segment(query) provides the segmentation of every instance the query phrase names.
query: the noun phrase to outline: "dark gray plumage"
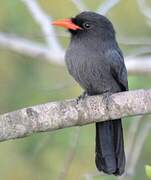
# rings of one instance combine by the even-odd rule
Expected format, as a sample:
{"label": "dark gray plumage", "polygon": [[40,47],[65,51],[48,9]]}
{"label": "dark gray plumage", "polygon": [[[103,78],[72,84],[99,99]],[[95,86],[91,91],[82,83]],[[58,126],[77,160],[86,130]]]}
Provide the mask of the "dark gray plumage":
{"label": "dark gray plumage", "polygon": [[[118,46],[115,36],[115,32],[111,22],[105,17],[96,13],[92,12],[84,12],[72,18],[72,22],[83,29],[74,30],[68,29],[71,33],[71,41],[68,49],[66,53],[66,62],[69,72],[85,91],[89,95],[94,95],[106,93],[112,93],[129,90],[128,89],[127,74],[122,53]],[[96,165],[99,170],[109,174],[119,175],[123,174],[125,166],[125,158],[122,126],[121,119],[118,120],[103,122],[96,123]]]}

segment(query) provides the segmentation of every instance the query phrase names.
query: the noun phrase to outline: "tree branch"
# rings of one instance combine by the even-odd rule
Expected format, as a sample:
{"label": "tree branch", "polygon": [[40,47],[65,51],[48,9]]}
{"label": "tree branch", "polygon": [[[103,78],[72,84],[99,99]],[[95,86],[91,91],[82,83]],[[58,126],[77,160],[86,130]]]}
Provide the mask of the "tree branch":
{"label": "tree branch", "polygon": [[59,176],[58,180],[64,180],[66,179],[71,165],[75,156],[76,151],[78,146],[80,135],[80,127],[76,127],[76,128],[74,132],[74,136],[72,136],[70,142],[70,146],[67,148],[69,149],[67,155],[66,159],[65,157],[65,162],[63,163],[63,167],[61,168],[61,172]]}
{"label": "tree branch", "polygon": [[[17,37],[14,35],[9,35],[6,33],[0,33],[0,46],[19,53],[24,55],[28,55],[34,58],[42,58],[48,61],[49,62],[60,65],[64,65],[64,56],[65,52],[61,54],[55,53],[43,45],[39,43],[35,43],[29,40],[22,38]],[[134,57],[130,56],[132,57],[126,57],[125,60],[126,66],[130,74],[151,74],[151,65],[150,56],[146,57]]]}
{"label": "tree branch", "polygon": [[[39,5],[37,0],[21,0],[26,6],[31,13],[32,16],[35,20],[40,26],[42,30],[45,39],[46,39],[47,43],[46,45],[23,38],[21,38],[11,34],[0,32],[0,47],[25,55],[27,55],[34,58],[42,58],[47,61],[58,65],[64,65],[64,59],[65,51],[62,47],[57,38],[54,29],[51,25],[51,17],[48,17],[46,14]],[[151,74],[151,70],[150,55],[139,58],[135,56],[150,52],[150,47],[142,47],[144,48],[139,48],[135,50],[136,51],[132,53],[133,57],[126,57],[126,65],[129,73],[132,74]],[[103,14],[105,14],[121,0],[106,0],[103,5],[100,6],[101,9],[99,11]],[[145,43],[149,46],[149,41],[146,41],[146,39],[143,39],[143,41],[139,42],[140,38],[139,40],[133,39],[131,42],[130,39],[126,38],[123,43]],[[80,0],[72,0],[72,2],[78,7],[79,5],[79,9],[83,9],[87,8],[85,4]]]}
{"label": "tree branch", "polygon": [[88,11],[88,8],[85,4],[85,3],[80,0],[71,0],[75,5],[80,12],[84,11]]}
{"label": "tree branch", "polygon": [[139,7],[140,11],[147,19],[148,25],[150,25],[150,23],[149,23],[151,19],[151,9],[147,4],[146,0],[137,0]]}
{"label": "tree branch", "polygon": [[130,56],[125,58],[125,63],[129,74],[151,74],[151,65],[150,56],[142,57],[134,57]]}
{"label": "tree branch", "polygon": [[[134,174],[136,167],[138,161],[141,153],[144,146],[143,146],[148,135],[150,131],[151,127],[151,124],[149,119],[145,124],[144,126],[140,131],[136,139],[136,141],[134,145],[134,151],[133,149],[131,160],[128,167],[127,168],[127,173],[131,175],[131,177],[135,175]],[[131,178],[129,178],[129,180],[133,179]]]}
{"label": "tree branch", "polygon": [[68,127],[75,126],[80,126],[95,122],[108,120],[111,119],[116,119],[128,116],[132,116],[144,114],[151,113],[151,90],[136,90],[138,91],[133,91],[117,93],[112,95],[105,99],[106,96],[93,96],[89,97],[82,101],[77,104],[77,100],[69,100],[61,102],[53,102],[45,104],[32,107],[28,107],[17,111],[8,113],[6,114],[0,115],[0,141],[17,138],[24,137],[28,135],[32,134],[36,132],[42,132],[51,131]]}
{"label": "tree branch", "polygon": [[37,1],[38,0],[22,0],[22,1],[26,6],[31,13],[32,16],[35,20],[40,26],[44,35],[45,38],[48,44],[49,48],[53,50],[54,52],[58,51],[58,53],[62,53],[63,50],[56,36],[56,34],[52,25],[51,24],[52,20],[50,19],[52,19],[49,15],[49,18],[39,5]]}
{"label": "tree branch", "polygon": [[121,1],[119,0],[107,0],[103,3],[105,4],[101,4],[97,12],[103,15],[105,15],[115,6]]}
{"label": "tree branch", "polygon": [[33,42],[29,40],[12,35],[5,33],[0,32],[0,46],[2,47],[10,50],[27,56],[27,55],[34,58],[42,58],[48,61],[56,64],[63,65],[64,63],[63,58],[64,60],[64,53],[56,53],[52,50],[45,46],[39,43],[35,42]]}
{"label": "tree branch", "polygon": [[146,45],[144,46],[149,45],[150,47],[151,43],[151,38],[146,36],[147,37],[130,37],[124,36],[126,37],[122,36],[118,38],[118,40],[119,44],[128,45]]}

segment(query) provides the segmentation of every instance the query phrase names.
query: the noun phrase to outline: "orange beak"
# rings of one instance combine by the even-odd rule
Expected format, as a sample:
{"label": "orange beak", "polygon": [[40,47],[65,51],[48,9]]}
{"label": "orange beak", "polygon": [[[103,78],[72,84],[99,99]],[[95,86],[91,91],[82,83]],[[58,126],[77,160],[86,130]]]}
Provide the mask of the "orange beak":
{"label": "orange beak", "polygon": [[67,29],[75,30],[82,29],[81,27],[75,24],[69,19],[65,19],[63,20],[59,20],[52,22],[52,24],[58,26],[63,27]]}

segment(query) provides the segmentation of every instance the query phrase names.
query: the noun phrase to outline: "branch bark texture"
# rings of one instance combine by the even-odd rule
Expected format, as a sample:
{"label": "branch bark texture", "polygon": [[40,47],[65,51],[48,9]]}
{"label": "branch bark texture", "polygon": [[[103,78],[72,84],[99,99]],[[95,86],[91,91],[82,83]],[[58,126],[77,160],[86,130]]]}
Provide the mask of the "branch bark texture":
{"label": "branch bark texture", "polygon": [[12,112],[0,115],[0,141],[4,141],[9,139],[20,138],[38,132],[42,132],[51,131],[68,127],[75,126],[80,126],[95,122],[108,120],[111,119],[115,119],[124,117],[144,114],[151,113],[151,89],[149,90],[140,90],[125,92],[117,93],[110,96],[94,96],[88,97],[83,100],[77,103],[77,100],[68,100],[60,102],[51,102],[49,103],[26,108]]}

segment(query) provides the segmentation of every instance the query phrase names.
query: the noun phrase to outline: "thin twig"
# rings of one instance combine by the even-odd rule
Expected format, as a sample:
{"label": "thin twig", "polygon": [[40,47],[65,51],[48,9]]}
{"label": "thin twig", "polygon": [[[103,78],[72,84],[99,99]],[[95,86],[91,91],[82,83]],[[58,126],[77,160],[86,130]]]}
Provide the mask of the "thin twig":
{"label": "thin twig", "polygon": [[67,157],[66,157],[64,162],[63,165],[61,172],[59,176],[58,180],[65,180],[67,176],[72,163],[75,156],[76,150],[78,145],[80,134],[80,127],[76,127],[74,132],[73,137],[71,137],[69,150],[67,154]]}
{"label": "thin twig", "polygon": [[131,152],[131,155],[130,155],[126,171],[126,175],[124,175],[118,179],[121,180],[132,180],[135,174],[136,166],[138,161],[146,139],[151,128],[151,124],[149,119],[145,124],[144,127],[142,127],[137,136],[135,143],[133,144],[133,148]]}
{"label": "thin twig", "polygon": [[52,19],[49,15],[49,18],[39,5],[37,1],[38,0],[21,0],[26,6],[30,12],[31,12],[32,16],[35,20],[40,26],[44,35],[45,38],[49,46],[54,52],[57,51],[60,53],[62,53],[62,51],[63,51],[61,46],[56,36],[54,29],[51,24],[52,20]]}
{"label": "thin twig", "polygon": [[151,38],[149,37],[119,37],[118,40],[119,43],[125,45],[151,45]]}
{"label": "thin twig", "polygon": [[146,0],[137,0],[139,7],[141,13],[147,18],[151,20],[151,8],[149,8],[149,6],[147,4]]}
{"label": "thin twig", "polygon": [[97,172],[93,172],[89,173],[91,172],[84,174],[84,176],[86,179],[87,180],[93,180],[94,177],[96,177],[100,176],[98,177],[103,176],[108,176],[108,175],[102,172],[96,171]]}
{"label": "thin twig", "polygon": [[151,66],[151,60],[150,62],[151,57],[149,56],[141,57],[129,56],[125,58],[125,63],[129,74],[150,74]]}
{"label": "thin twig", "polygon": [[137,137],[134,147],[135,147],[133,151],[133,156],[132,154],[131,163],[130,161],[129,166],[127,170],[127,173],[131,175],[134,175],[135,170],[136,166],[137,163],[141,153],[144,143],[149,132],[151,128],[151,124],[150,121],[151,120],[147,121],[140,131]]}
{"label": "thin twig", "polygon": [[133,57],[138,56],[144,55],[151,52],[151,47],[149,46],[145,46],[137,48],[136,48],[129,53],[133,56]]}
{"label": "thin twig", "polygon": [[[38,22],[43,32],[44,36],[47,40],[48,44],[50,44],[49,46],[41,44],[37,42],[34,42],[24,38],[16,37],[18,36],[13,36],[7,33],[0,33],[0,46],[9,50],[36,58],[43,58],[43,59],[58,65],[64,65],[64,57],[65,51],[61,46],[56,37],[57,36],[52,26],[50,25],[51,21],[51,17],[49,18],[43,11],[38,4],[39,3],[35,0],[22,0],[23,3],[27,6],[36,22]],[[151,73],[151,69],[150,56],[142,57],[140,58],[140,62],[138,57],[134,57],[134,55],[142,55],[140,54],[150,52],[150,47],[145,47],[147,48],[142,47],[144,48],[137,49],[134,53],[133,51],[133,57],[126,57],[126,65],[129,72],[129,73],[136,74],[147,74]],[[108,8],[105,11],[103,4],[102,6],[102,10],[105,13],[110,10],[110,8],[114,7],[119,1],[120,0],[113,1],[108,0],[110,1],[106,1],[104,5],[106,4]],[[74,1],[77,3],[81,2],[82,3],[81,1]]]}
{"label": "thin twig", "polygon": [[99,13],[103,15],[105,15],[114,7],[121,1],[119,0],[106,0],[103,4],[102,3],[97,11]]}
{"label": "thin twig", "polygon": [[34,58],[42,58],[48,61],[49,62],[56,63],[54,64],[64,65],[64,60],[63,62],[64,56],[64,54],[54,53],[55,52],[51,50],[45,46],[41,44],[36,42],[36,43],[26,39],[11,35],[10,35],[6,33],[2,33],[1,31],[0,36],[0,46],[2,46],[4,48],[9,49],[18,53],[30,56]]}
{"label": "thin twig", "polygon": [[134,118],[129,128],[127,133],[128,135],[126,139],[127,139],[126,148],[126,158],[127,160],[125,170],[126,173],[122,176],[117,179],[122,180],[129,178],[130,176],[127,172],[128,167],[130,166],[132,155],[132,151],[134,147],[135,140],[137,132],[138,132],[138,128],[141,121],[142,119],[143,121],[144,116],[142,116]]}
{"label": "thin twig", "polygon": [[88,11],[88,8],[85,3],[80,0],[71,0],[75,5],[80,12],[84,11]]}
{"label": "thin twig", "polygon": [[128,130],[127,135],[128,133],[127,140],[126,149],[127,163],[127,167],[129,166],[129,162],[131,158],[131,151],[132,151],[136,136],[140,122],[143,120],[144,116],[139,117],[135,118],[134,119],[131,124]]}
{"label": "thin twig", "polygon": [[[15,36],[16,35],[10,35],[6,33],[0,33],[0,46],[2,47],[21,54],[30,56],[36,59],[37,58],[41,58],[49,62],[51,62],[55,64],[62,65],[64,66],[64,57],[65,51],[64,54],[57,54],[52,51],[45,46],[39,43],[35,43],[29,40]],[[130,56],[125,58],[126,67],[127,67],[129,74],[150,74],[151,72],[151,65],[150,56],[146,57],[134,57]]]}

